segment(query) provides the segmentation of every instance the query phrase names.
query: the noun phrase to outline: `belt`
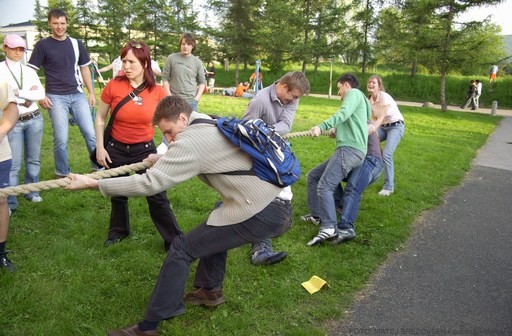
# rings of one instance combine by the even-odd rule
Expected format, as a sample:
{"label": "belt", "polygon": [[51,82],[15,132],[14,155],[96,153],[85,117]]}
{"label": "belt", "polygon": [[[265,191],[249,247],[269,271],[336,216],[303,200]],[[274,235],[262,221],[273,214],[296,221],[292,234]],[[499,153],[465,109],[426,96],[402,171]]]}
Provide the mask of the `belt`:
{"label": "belt", "polygon": [[404,124],[405,123],[401,120],[391,123],[386,124],[382,124],[383,127],[395,126],[400,124]]}
{"label": "belt", "polygon": [[39,110],[35,110],[37,111],[26,113],[25,113],[19,116],[19,121],[20,121],[24,122],[34,118],[40,115],[41,114]]}
{"label": "belt", "polygon": [[108,139],[108,144],[111,146],[118,146],[127,149],[127,150],[132,149],[146,148],[153,147],[155,146],[153,140],[147,141],[149,142],[145,142],[130,144],[126,144],[118,141],[112,138]]}
{"label": "belt", "polygon": [[286,200],[278,197],[276,197],[273,201],[284,204],[291,204],[291,201],[290,200]]}

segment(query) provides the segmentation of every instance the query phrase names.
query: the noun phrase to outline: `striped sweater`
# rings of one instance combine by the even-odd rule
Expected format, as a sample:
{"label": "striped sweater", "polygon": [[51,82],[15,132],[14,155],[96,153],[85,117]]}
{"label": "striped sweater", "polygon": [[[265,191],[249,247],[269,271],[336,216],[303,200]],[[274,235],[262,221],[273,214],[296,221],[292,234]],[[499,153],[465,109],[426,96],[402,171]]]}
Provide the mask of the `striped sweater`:
{"label": "striped sweater", "polygon": [[[219,226],[236,224],[248,219],[265,208],[279,193],[282,189],[253,175],[227,175],[222,172],[250,170],[252,166],[252,159],[222,135],[215,125],[199,123],[188,127],[176,137],[175,141],[171,143],[165,155],[150,169],[143,175],[135,175],[113,179],[99,180],[99,186],[101,193],[105,196],[142,196],[155,194],[197,176],[205,183],[213,188],[221,195],[223,202],[222,206],[212,211],[207,220],[208,225]],[[194,111],[190,117],[189,123],[198,118],[210,118]]]}

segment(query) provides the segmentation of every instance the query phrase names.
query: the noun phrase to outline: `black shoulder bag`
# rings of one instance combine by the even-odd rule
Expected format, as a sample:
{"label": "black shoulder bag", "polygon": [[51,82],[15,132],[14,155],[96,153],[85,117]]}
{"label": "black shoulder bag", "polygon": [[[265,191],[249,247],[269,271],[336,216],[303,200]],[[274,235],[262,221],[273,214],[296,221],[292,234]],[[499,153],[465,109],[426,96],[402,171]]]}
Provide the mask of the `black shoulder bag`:
{"label": "black shoulder bag", "polygon": [[[131,92],[118,103],[110,116],[109,121],[104,131],[104,147],[106,147],[111,135],[113,124],[115,117],[120,108],[124,105],[130,100],[133,99],[145,89],[146,82],[144,82]],[[98,166],[102,166],[96,161],[96,148],[90,153],[90,160]]]}

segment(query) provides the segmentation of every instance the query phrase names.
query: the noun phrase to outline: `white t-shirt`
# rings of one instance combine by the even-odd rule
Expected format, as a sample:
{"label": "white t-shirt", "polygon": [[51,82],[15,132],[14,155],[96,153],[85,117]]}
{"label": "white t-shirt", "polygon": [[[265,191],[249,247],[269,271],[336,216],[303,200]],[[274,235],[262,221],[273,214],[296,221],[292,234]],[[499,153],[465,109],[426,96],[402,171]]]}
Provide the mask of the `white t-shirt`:
{"label": "white t-shirt", "polygon": [[[14,94],[13,90],[8,83],[3,79],[0,83],[0,118],[4,117],[3,116],[3,111],[6,106],[10,103],[16,103],[16,97]],[[7,134],[0,143],[0,162],[7,160],[12,158],[11,151],[8,141]]]}
{"label": "white t-shirt", "polygon": [[387,110],[386,115],[382,123],[385,124],[393,123],[399,121],[404,121],[403,116],[400,111],[395,100],[387,92],[381,91],[380,92],[375,102],[371,96],[369,100],[372,106],[377,105],[384,106],[388,106]]}

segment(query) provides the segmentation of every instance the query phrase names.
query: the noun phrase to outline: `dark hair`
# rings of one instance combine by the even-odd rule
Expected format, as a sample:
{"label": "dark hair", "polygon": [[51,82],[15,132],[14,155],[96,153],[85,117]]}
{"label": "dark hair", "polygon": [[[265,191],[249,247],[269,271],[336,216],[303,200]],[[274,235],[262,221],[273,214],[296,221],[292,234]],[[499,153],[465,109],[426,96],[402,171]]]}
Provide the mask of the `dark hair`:
{"label": "dark hair", "polygon": [[[125,45],[121,50],[120,54],[121,60],[125,57],[130,50],[139,61],[144,69],[144,79],[146,83],[146,87],[150,90],[155,86],[155,79],[153,71],[151,65],[151,59],[149,47],[143,42],[133,41],[128,41]],[[116,77],[115,79],[124,80],[128,77],[124,75]]]}
{"label": "dark hair", "polygon": [[186,32],[184,33],[183,33],[179,41],[180,47],[183,41],[183,40],[188,43],[192,44],[193,48],[192,47],[192,52],[195,50],[196,46],[196,41],[194,37],[191,33],[187,32]]}
{"label": "dark hair", "polygon": [[344,73],[336,82],[342,84],[346,82],[347,83],[353,88],[358,88],[360,87],[360,83],[358,79],[355,75],[348,73]]}
{"label": "dark hair", "polygon": [[294,71],[292,72],[288,72],[277,81],[281,84],[287,84],[289,91],[296,89],[300,90],[303,95],[310,93],[310,84],[304,73],[299,71]]}
{"label": "dark hair", "polygon": [[63,10],[56,8],[52,9],[48,12],[48,21],[52,20],[50,19],[52,18],[56,18],[65,17],[65,18],[67,22],[68,18],[66,14]]}
{"label": "dark hair", "polygon": [[152,121],[154,125],[158,125],[159,122],[164,119],[172,121],[178,120],[180,114],[183,113],[189,118],[192,112],[192,109],[188,103],[183,98],[176,96],[167,96],[158,103]]}

